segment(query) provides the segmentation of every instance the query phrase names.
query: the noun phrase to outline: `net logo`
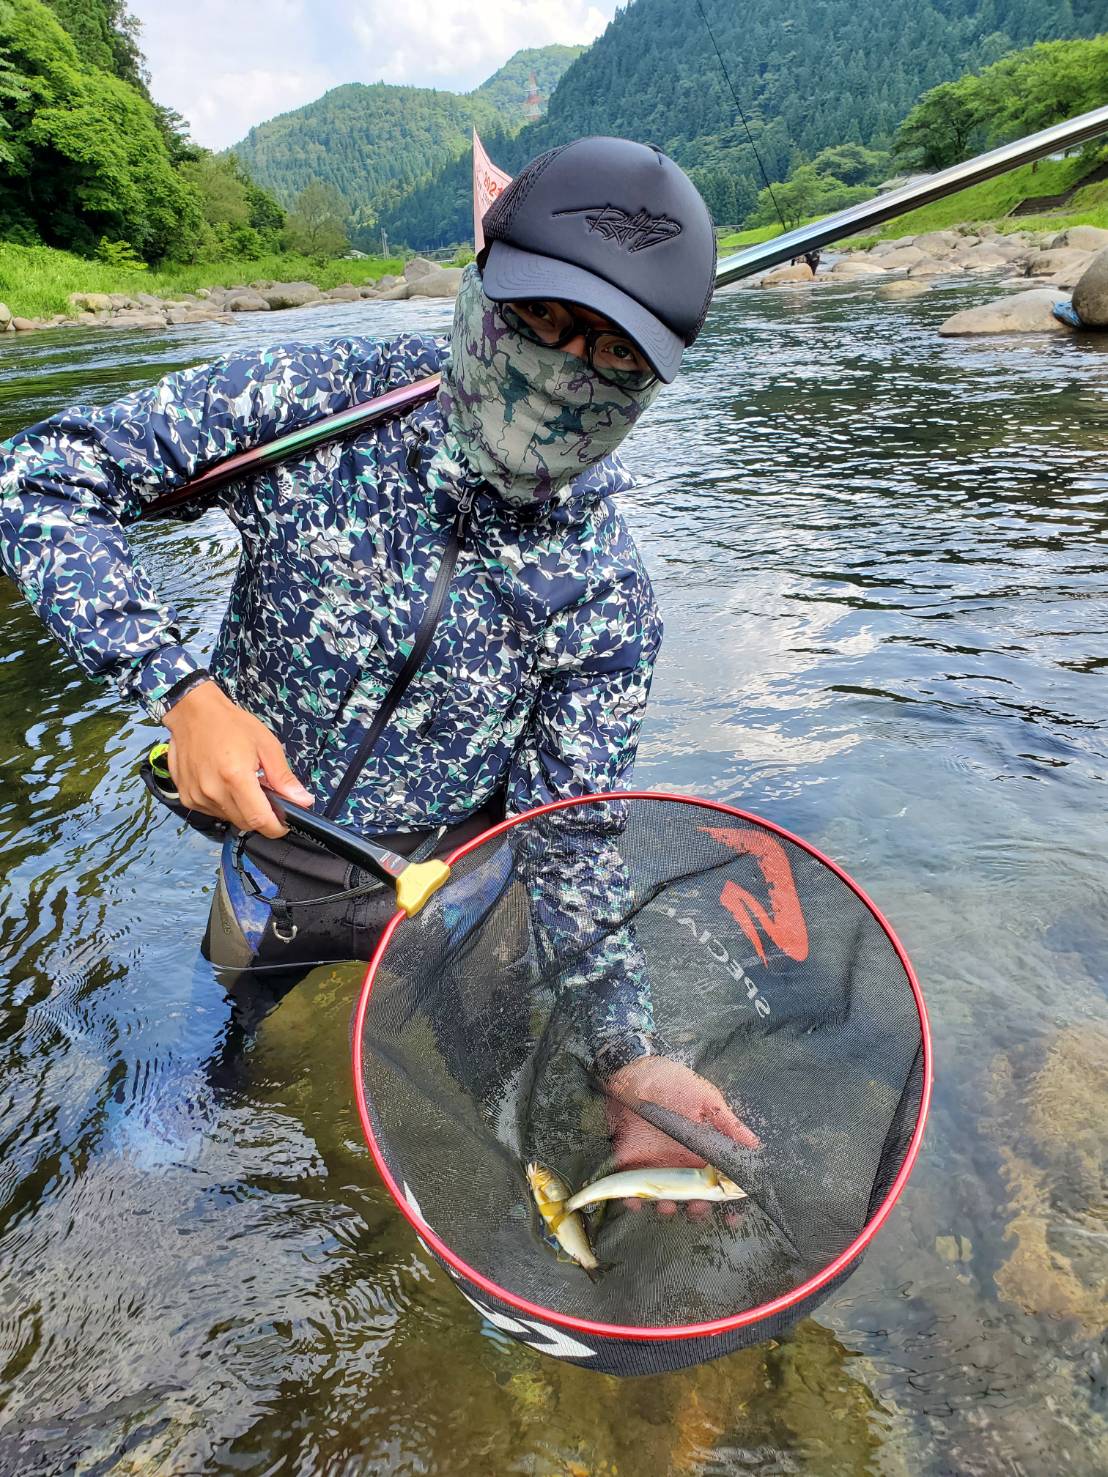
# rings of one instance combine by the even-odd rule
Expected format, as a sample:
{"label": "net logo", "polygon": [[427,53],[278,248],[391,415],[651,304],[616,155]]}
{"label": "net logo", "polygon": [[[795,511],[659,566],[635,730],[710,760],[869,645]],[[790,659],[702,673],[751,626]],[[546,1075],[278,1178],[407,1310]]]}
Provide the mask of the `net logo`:
{"label": "net logo", "polygon": [[722,844],[741,854],[751,856],[758,865],[768,889],[768,909],[750,893],[730,880],[724,885],[720,900],[750,941],[763,964],[769,965],[759,926],[772,944],[794,962],[802,962],[808,958],[809,944],[806,924],[786,851],[777,839],[763,832],[747,829],[704,827],[704,831]]}

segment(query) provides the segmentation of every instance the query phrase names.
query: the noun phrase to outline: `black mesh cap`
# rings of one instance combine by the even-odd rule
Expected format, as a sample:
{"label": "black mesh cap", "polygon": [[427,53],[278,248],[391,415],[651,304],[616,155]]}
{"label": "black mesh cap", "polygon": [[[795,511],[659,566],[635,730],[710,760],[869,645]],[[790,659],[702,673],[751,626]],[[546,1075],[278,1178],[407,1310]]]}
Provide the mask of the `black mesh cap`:
{"label": "black mesh cap", "polygon": [[678,165],[656,148],[620,138],[588,137],[546,152],[530,162],[494,202],[482,221],[487,247],[483,262],[484,292],[495,301],[542,297],[571,302],[607,316],[636,342],[664,382],[676,377],[684,347],[694,341],[703,325],[714,286],[716,243],[710,214],[698,191]]}

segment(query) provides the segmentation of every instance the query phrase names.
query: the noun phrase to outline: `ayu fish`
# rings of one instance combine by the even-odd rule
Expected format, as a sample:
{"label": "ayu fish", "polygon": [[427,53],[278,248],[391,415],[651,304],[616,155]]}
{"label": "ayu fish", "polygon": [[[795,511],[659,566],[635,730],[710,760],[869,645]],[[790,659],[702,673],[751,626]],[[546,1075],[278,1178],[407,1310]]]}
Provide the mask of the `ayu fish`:
{"label": "ayu fish", "polygon": [[594,1270],[600,1265],[590,1246],[584,1223],[580,1215],[570,1211],[567,1205],[570,1187],[555,1173],[532,1161],[526,1168],[527,1179],[544,1224],[548,1231],[571,1258],[588,1271]]}
{"label": "ayu fish", "polygon": [[565,1213],[574,1213],[587,1206],[614,1199],[628,1199],[690,1201],[699,1200],[720,1202],[746,1198],[746,1192],[711,1165],[700,1168],[643,1168],[624,1171],[607,1176],[583,1188],[567,1200],[564,1206]]}

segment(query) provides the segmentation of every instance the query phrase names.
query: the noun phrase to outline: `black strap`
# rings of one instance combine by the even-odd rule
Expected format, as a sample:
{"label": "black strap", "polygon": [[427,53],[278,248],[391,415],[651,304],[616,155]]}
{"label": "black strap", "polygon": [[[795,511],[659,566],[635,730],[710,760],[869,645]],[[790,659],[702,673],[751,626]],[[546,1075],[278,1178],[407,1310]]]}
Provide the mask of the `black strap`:
{"label": "black strap", "polygon": [[408,656],[377,712],[353,759],[324,812],[325,818],[334,820],[340,812],[388,722],[424,658],[437,628],[446,600],[475,493],[467,488],[460,498],[456,520],[445,546],[425,613]]}

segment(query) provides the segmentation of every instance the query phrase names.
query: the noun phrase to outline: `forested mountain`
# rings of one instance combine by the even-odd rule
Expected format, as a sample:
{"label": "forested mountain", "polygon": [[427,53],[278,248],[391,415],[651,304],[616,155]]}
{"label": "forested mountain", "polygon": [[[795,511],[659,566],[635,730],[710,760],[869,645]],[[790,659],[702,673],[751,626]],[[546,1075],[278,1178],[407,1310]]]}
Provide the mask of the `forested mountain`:
{"label": "forested mountain", "polygon": [[[1037,40],[1092,36],[1105,26],[1105,0],[793,0],[785,7],[777,0],[700,0],[741,102],[770,180],[783,180],[793,166],[830,145],[853,142],[888,149],[899,124],[921,93]],[[691,171],[720,222],[739,222],[754,205],[761,181],[696,0],[633,0],[569,69],[552,95],[546,117],[515,134],[486,138],[492,159],[511,172],[546,147],[589,133],[621,134],[657,143]],[[466,160],[444,168],[382,217],[392,239],[423,247],[468,239],[471,208]]]}
{"label": "forested mountain", "polygon": [[530,82],[534,75],[541,100],[547,101],[570,64],[587,49],[582,46],[551,45],[541,48],[519,50],[501,68],[472,94],[492,104],[511,128],[527,121],[524,106],[531,89]]}
{"label": "forested mountain", "polygon": [[401,194],[428,178],[435,167],[468,151],[473,125],[483,134],[515,130],[524,121],[523,106],[533,69],[541,91],[553,89],[561,75],[581,53],[581,48],[558,46],[520,52],[478,89],[468,94],[379,83],[342,85],[309,104],[257,126],[232,150],[254,178],[287,205],[313,179],[335,186],[350,208],[355,224],[372,225],[377,208],[394,204]]}

